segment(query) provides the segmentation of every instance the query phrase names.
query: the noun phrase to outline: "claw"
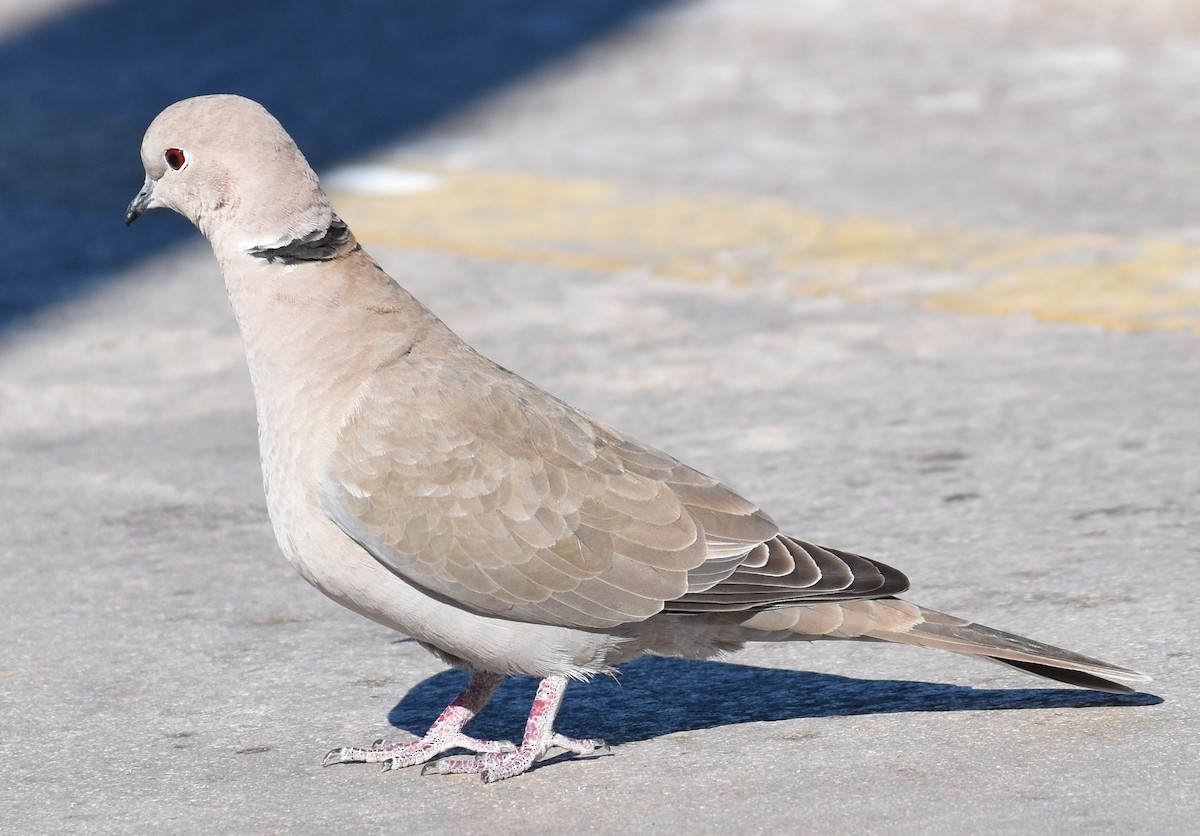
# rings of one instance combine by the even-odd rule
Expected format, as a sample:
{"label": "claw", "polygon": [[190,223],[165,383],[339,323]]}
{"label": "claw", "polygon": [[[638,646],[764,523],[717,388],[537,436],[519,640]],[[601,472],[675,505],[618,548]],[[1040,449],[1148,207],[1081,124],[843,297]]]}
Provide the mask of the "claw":
{"label": "claw", "polygon": [[566,737],[555,732],[550,738],[543,751],[543,757],[549,749],[558,749],[581,756],[589,756],[601,754],[611,754],[610,747],[603,739],[578,739]]}
{"label": "claw", "polygon": [[[602,739],[596,738],[581,742],[585,742],[591,744],[591,749],[588,751],[583,751],[573,752],[578,756],[590,758],[610,756],[613,754],[611,747]],[[574,751],[569,749],[566,751]]]}
{"label": "claw", "polygon": [[328,767],[340,763],[357,762],[357,759],[351,754],[354,750],[349,747],[339,747],[328,752],[325,756],[322,762],[322,767]]}

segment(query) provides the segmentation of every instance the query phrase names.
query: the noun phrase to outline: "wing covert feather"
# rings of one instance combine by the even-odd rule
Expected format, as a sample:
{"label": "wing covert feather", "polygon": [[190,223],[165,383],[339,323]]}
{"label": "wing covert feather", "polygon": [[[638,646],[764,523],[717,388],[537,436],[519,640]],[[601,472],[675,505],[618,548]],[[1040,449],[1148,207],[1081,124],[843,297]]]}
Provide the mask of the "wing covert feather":
{"label": "wing covert feather", "polygon": [[428,361],[416,350],[366,386],[359,399],[372,407],[348,412],[320,480],[321,502],[331,520],[388,568],[414,584],[481,613],[582,627],[607,627],[648,618],[695,587],[710,587],[735,572],[742,557],[778,530],[756,506],[710,478],[593,420],[471,352],[454,364]]}

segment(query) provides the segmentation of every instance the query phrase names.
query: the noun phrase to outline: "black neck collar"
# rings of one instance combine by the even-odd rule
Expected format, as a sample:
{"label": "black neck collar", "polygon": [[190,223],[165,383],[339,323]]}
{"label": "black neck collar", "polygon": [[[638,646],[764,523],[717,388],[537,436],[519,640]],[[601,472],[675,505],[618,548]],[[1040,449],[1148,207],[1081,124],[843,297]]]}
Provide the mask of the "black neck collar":
{"label": "black neck collar", "polygon": [[248,251],[250,255],[263,259],[270,263],[278,262],[284,265],[293,265],[310,262],[329,261],[341,256],[346,245],[351,239],[350,231],[344,222],[335,215],[327,229],[317,230],[278,246],[252,248]]}

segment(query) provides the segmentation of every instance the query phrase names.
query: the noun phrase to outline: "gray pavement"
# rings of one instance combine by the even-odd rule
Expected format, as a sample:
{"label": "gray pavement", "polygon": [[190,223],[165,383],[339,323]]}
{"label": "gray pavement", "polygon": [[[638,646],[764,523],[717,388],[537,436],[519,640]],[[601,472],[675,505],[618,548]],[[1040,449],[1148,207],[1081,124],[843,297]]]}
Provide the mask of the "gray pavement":
{"label": "gray pavement", "polygon": [[[598,25],[594,4],[493,4],[492,16],[550,46],[492,82],[455,87],[425,41],[410,46],[445,102],[407,121],[385,114],[369,79],[370,49],[342,86],[363,120],[329,128],[283,74],[256,73],[247,49],[230,37],[231,70],[165,58],[183,86],[240,89],[290,113],[324,171],[354,160],[481,178],[499,171],[537,177],[513,194],[572,194],[580,177],[621,190],[612,223],[572,243],[509,227],[507,214],[471,214],[462,196],[435,203],[465,239],[363,236],[385,267],[477,347],[564,398],[742,488],[795,534],[881,558],[910,574],[913,600],[1149,672],[1152,696],[1114,697],[1060,687],[973,660],[901,647],[833,643],[762,646],[707,664],[644,659],[613,681],[571,687],[561,729],[611,740],[613,757],[555,762],[507,783],[319,766],[329,747],[422,731],[462,682],[417,646],[324,600],[277,555],[262,501],[249,382],[215,262],[200,237],[160,212],[123,231],[120,213],[140,182],[136,141],[153,112],[189,90],[137,79],[149,58],[105,58],[101,47],[45,57],[38,77],[0,80],[0,110],[28,118],[0,123],[0,213],[21,222],[0,300],[0,824],[5,832],[484,832],[500,827],[536,832],[1191,833],[1200,818],[1195,607],[1200,470],[1197,429],[1197,232],[1200,17],[1173,4],[989,2],[894,3],[714,1],[619,5],[629,16]],[[782,261],[790,220],[728,248],[698,247],[709,227],[766,197],[832,225],[853,217],[915,230],[906,249],[868,257],[843,240],[801,265]],[[112,2],[0,17],[0,68],[46,44],[85,45],[138,19],[147,32],[187,17],[150,3]],[[1059,250],[1033,266],[1057,290],[1062,316],[1021,314],[1028,283],[977,266],[1010,233]],[[487,65],[492,50],[476,4],[458,3],[427,27]],[[43,90],[75,61],[106,79],[127,78],[124,103],[84,102]],[[663,256],[675,236],[637,236],[629,225],[694,219],[677,246],[736,269],[737,281],[703,266],[697,282]],[[65,135],[101,131],[102,168],[30,169],[66,150],[17,151]],[[518,735],[533,684],[514,680],[477,723],[481,734]],[[392,196],[378,206],[341,192],[346,217],[410,219],[410,203],[433,196]],[[1163,266],[1147,240],[1184,251],[1161,286],[1138,281]],[[980,251],[931,268],[950,228]],[[931,300],[948,289],[984,299],[968,314]],[[365,4],[331,35],[344,49],[356,15],[383,19],[385,7]],[[1142,329],[1142,295],[1173,313]],[[1140,296],[1113,295],[1105,258]],[[238,23],[267,7],[246,1],[225,11]],[[1103,320],[1088,318],[1096,293],[1114,300]],[[261,29],[269,53],[284,49],[285,33]],[[826,270],[839,276],[830,293],[809,286]],[[1104,233],[1103,245],[1079,244],[1078,233]]]}

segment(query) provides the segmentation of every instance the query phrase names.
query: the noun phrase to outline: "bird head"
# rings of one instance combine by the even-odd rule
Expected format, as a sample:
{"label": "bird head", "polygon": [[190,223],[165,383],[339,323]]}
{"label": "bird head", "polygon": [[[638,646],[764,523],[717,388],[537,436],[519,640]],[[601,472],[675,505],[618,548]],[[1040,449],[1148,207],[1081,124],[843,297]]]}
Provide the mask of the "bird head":
{"label": "bird head", "polygon": [[314,172],[282,125],[258,103],[235,95],[209,95],[183,100],[168,107],[151,122],[140,149],[146,175],[144,185],[127,208],[126,225],[133,224],[146,210],[169,208],[189,219],[216,245],[230,245],[245,251],[293,240],[327,228],[334,214]]}

